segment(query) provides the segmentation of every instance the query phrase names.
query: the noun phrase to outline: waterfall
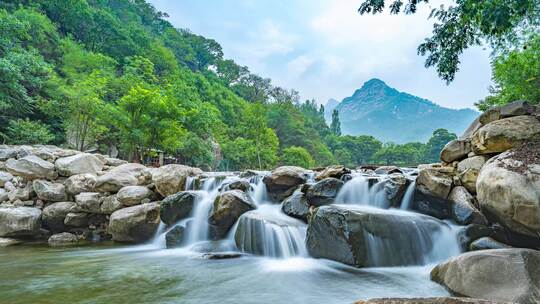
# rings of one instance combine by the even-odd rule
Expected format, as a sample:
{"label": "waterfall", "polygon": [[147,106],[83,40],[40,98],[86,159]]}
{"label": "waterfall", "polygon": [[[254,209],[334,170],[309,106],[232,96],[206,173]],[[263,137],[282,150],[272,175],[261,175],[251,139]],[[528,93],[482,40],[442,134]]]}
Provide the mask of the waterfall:
{"label": "waterfall", "polygon": [[218,183],[216,177],[209,177],[203,181],[201,192],[202,196],[195,202],[191,220],[188,226],[186,244],[190,245],[200,241],[208,240],[208,234],[209,228],[208,221],[208,217],[214,201],[218,194],[221,183]]}
{"label": "waterfall", "polygon": [[194,183],[196,178],[192,176],[187,176],[189,177],[186,177],[185,187],[185,191],[194,190],[195,190],[194,188],[195,184]]}
{"label": "waterfall", "polygon": [[369,205],[370,198],[369,191],[369,180],[365,176],[359,175],[354,177],[343,186],[340,190],[335,200],[335,203],[342,204],[350,204]]}
{"label": "waterfall", "polygon": [[400,207],[403,210],[409,210],[411,206],[412,201],[414,197],[415,188],[416,186],[416,182],[411,182],[406,191],[401,202]]}

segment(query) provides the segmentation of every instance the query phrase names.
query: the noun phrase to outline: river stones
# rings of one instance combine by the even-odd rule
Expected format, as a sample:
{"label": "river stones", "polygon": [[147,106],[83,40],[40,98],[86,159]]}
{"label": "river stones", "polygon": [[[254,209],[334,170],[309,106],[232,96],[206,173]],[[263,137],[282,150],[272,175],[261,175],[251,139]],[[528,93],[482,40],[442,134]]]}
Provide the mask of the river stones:
{"label": "river stones", "polygon": [[87,153],[80,153],[75,155],[61,158],[57,159],[55,163],[55,167],[57,171],[60,175],[69,177],[70,176],[80,174],[96,174],[102,170],[105,162],[95,155]]}
{"label": "river stones", "polygon": [[439,167],[430,165],[422,167],[416,180],[416,189],[414,194],[413,209],[421,213],[443,219],[450,217],[450,208],[447,200],[453,185],[453,180],[454,168],[450,167]]}
{"label": "river stones", "polygon": [[100,213],[107,214],[111,214],[115,211],[125,207],[117,198],[117,195],[111,195],[106,197],[102,197],[101,200]]}
{"label": "river stones", "polygon": [[11,175],[20,176],[28,180],[39,179],[46,179],[51,180],[56,178],[57,174],[54,169],[55,169],[53,164],[38,157],[34,155],[29,155],[24,157],[17,160],[12,158],[7,160],[6,164],[6,168]]}
{"label": "river stones", "polygon": [[463,250],[467,250],[474,241],[484,237],[489,237],[494,234],[494,230],[490,227],[482,225],[471,224],[466,226],[460,226],[457,232],[457,238]]}
{"label": "river stones", "polygon": [[483,237],[481,238],[476,240],[470,244],[469,249],[471,251],[481,250],[496,249],[500,249],[511,248],[511,246],[505,244],[497,241],[493,239],[490,237]]}
{"label": "river stones", "polygon": [[14,177],[13,175],[9,173],[4,171],[0,171],[0,189],[2,186],[3,188],[6,183],[11,181]]}
{"label": "river stones", "polygon": [[97,177],[92,174],[76,174],[78,175],[73,175],[68,178],[64,183],[67,192],[72,195],[76,195],[82,192],[92,192],[97,181]]}
{"label": "river stones", "polygon": [[476,184],[479,172],[487,160],[487,157],[483,156],[472,156],[474,157],[467,158],[459,162],[457,166],[457,173],[462,185],[469,191],[473,194],[476,194]]}
{"label": "river stones", "polygon": [[165,199],[161,201],[160,206],[161,209],[160,214],[161,219],[164,223],[168,225],[172,225],[179,221],[179,220],[187,218],[191,215],[196,202],[202,198],[203,194],[199,191],[185,191],[165,197]]}
{"label": "river stones", "polygon": [[18,207],[14,208],[0,208],[0,237],[14,237],[33,236],[39,234],[41,223],[41,210],[37,208],[27,207]]}
{"label": "river stones", "polygon": [[453,219],[459,224],[464,225],[473,224],[488,225],[488,222],[484,215],[476,208],[476,201],[474,197],[468,192],[466,188],[461,186],[453,187],[448,199],[451,205],[451,214]]}
{"label": "river stones", "polygon": [[140,243],[151,239],[155,234],[160,223],[159,212],[160,207],[158,203],[147,203],[125,208],[118,210],[111,214],[109,222],[108,232],[112,235],[112,239],[119,242]]}
{"label": "river stones", "polygon": [[519,146],[526,142],[531,141],[540,140],[540,122],[538,118],[534,116],[516,116],[494,121],[485,125],[474,134],[471,141],[474,152],[479,155],[493,153],[499,153]]}
{"label": "river stones", "polygon": [[101,199],[102,197],[100,193],[94,192],[84,192],[75,196],[76,211],[80,212],[95,213],[101,213]]}
{"label": "river stones", "polygon": [[540,302],[540,279],[538,271],[540,267],[540,251],[525,249],[498,249],[496,250],[484,250],[465,253],[435,267],[431,273],[432,280],[446,287],[451,291],[464,296],[504,302],[531,304]]}
{"label": "river stones", "polygon": [[302,184],[306,183],[309,175],[310,171],[300,167],[292,166],[283,166],[277,168],[270,173],[272,174],[264,176],[263,181],[266,185],[269,196],[276,201],[280,202],[292,194],[297,187]]}
{"label": "river stones", "polygon": [[460,160],[466,157],[472,150],[470,140],[466,139],[467,140],[460,139],[456,139],[447,143],[442,150],[440,155],[440,159],[446,163],[452,163],[453,161]]}
{"label": "river stones", "polygon": [[76,227],[78,228],[87,227],[89,223],[89,215],[88,213],[80,212],[69,212],[65,217],[64,221],[64,225],[71,227]]}
{"label": "river stones", "polygon": [[474,299],[468,298],[446,297],[438,297],[436,298],[388,298],[374,299],[363,301],[355,302],[355,304],[508,304],[510,303],[496,302],[489,300]]}
{"label": "river stones", "polygon": [[184,241],[186,231],[185,227],[180,225],[177,225],[174,227],[166,233],[165,237],[166,245],[167,248],[174,248],[181,247]]}
{"label": "river stones", "polygon": [[386,198],[390,203],[390,205],[395,207],[399,207],[406,191],[410,183],[410,181],[406,178],[404,174],[396,173],[391,173],[384,184],[384,191]]}
{"label": "river stones", "polygon": [[281,209],[287,215],[307,222],[310,209],[311,206],[308,203],[304,193],[298,188],[294,193],[283,201]]}
{"label": "river stones", "polygon": [[104,174],[98,177],[95,184],[94,191],[103,192],[115,193],[123,187],[128,186],[133,186],[146,184],[149,179],[148,169],[141,164],[129,163],[115,167]]}
{"label": "river stones", "polygon": [[74,245],[78,243],[78,237],[75,235],[71,233],[66,232],[62,232],[62,233],[55,234],[49,237],[48,242],[49,246],[55,247],[64,246]]}
{"label": "river stones", "polygon": [[239,190],[245,192],[250,191],[248,190],[252,187],[251,186],[248,180],[241,178],[237,179],[236,179],[225,185],[225,189],[230,190]]}
{"label": "river stones", "polygon": [[42,180],[33,180],[33,189],[37,195],[38,198],[44,201],[53,202],[59,202],[67,200],[67,196],[64,185],[60,183],[53,183],[48,181]]}
{"label": "river stones", "polygon": [[174,164],[170,164],[156,169],[152,172],[152,181],[154,182],[156,189],[161,195],[165,197],[176,193],[184,190],[187,177],[192,176],[196,176],[202,174],[202,170],[183,165]]}
{"label": "river stones", "polygon": [[344,184],[344,182],[338,179],[329,177],[319,181],[312,185],[310,185],[306,192],[306,199],[309,205],[314,206],[319,206],[331,204],[333,203],[339,191]]}
{"label": "river stones", "polygon": [[219,239],[225,237],[228,232],[241,215],[248,211],[255,209],[256,207],[254,203],[249,196],[247,196],[244,192],[237,190],[230,190],[221,194],[215,199],[211,213],[209,217],[209,222],[211,226],[211,233],[213,237]]}
{"label": "river stones", "polygon": [[116,195],[116,199],[124,206],[131,206],[139,204],[143,202],[150,202],[150,199],[155,195],[151,190],[144,186],[127,186],[120,189]]}
{"label": "river stones", "polygon": [[315,179],[316,181],[320,181],[327,178],[332,178],[341,179],[343,175],[352,173],[351,172],[351,170],[343,166],[329,166],[319,173],[317,175]]}
{"label": "river stones", "polygon": [[49,205],[44,208],[42,214],[42,218],[43,226],[53,232],[53,233],[58,232],[65,230],[65,226],[64,222],[67,215],[70,211],[76,204],[73,202],[58,202]]}

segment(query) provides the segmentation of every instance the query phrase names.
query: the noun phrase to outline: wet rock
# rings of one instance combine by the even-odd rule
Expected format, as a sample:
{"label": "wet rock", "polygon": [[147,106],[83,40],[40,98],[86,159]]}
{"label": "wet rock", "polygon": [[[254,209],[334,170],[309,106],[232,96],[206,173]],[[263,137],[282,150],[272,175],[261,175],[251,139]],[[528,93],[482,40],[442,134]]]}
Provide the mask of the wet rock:
{"label": "wet rock", "polygon": [[483,237],[479,239],[478,239],[471,243],[469,247],[470,252],[471,251],[481,250],[496,249],[500,249],[511,248],[511,246],[505,244],[497,241],[493,239],[490,237]]}
{"label": "wet rock", "polygon": [[212,233],[214,237],[219,239],[225,237],[228,232],[241,215],[248,211],[255,209],[256,207],[251,198],[244,193],[238,190],[232,190],[223,193],[217,197],[213,205],[213,208],[209,217],[209,222],[212,227]]}
{"label": "wet rock", "polygon": [[13,175],[9,173],[4,171],[0,171],[0,188],[4,186],[6,182],[10,182],[14,177]]}
{"label": "wet rock", "polygon": [[333,178],[340,179],[346,174],[350,174],[351,172],[352,171],[343,166],[329,166],[324,169],[324,170],[317,174],[316,179],[316,181],[320,181],[327,178]]}
{"label": "wet rock", "polygon": [[453,183],[452,176],[454,172],[453,168],[449,167],[426,167],[421,169],[416,180],[416,188],[425,195],[430,196],[441,199],[447,199],[450,192],[452,188]]}
{"label": "wet rock", "polygon": [[435,298],[389,298],[373,299],[365,301],[359,301],[354,304],[508,304],[510,303],[497,302],[485,300],[477,299],[466,298],[450,297],[439,297]]}
{"label": "wet rock", "polygon": [[4,189],[0,188],[0,203],[2,203],[8,200],[9,199],[8,192]]}
{"label": "wet rock", "polygon": [[107,166],[111,166],[115,167],[129,163],[127,161],[115,158],[107,157],[105,157],[105,163]]}
{"label": "wet rock", "polygon": [[149,201],[155,195],[151,190],[144,186],[127,186],[120,189],[117,194],[117,200],[125,206],[131,206],[135,205],[140,204],[145,200]]}
{"label": "wet rock", "polygon": [[307,201],[309,205],[314,206],[320,206],[325,205],[332,204],[339,191],[344,184],[344,182],[338,179],[334,178],[326,178],[312,185],[307,189],[306,196]]}
{"label": "wet rock", "polygon": [[299,167],[291,166],[282,166],[272,171],[271,174],[264,177],[263,180],[267,188],[268,194],[275,200],[280,202],[292,194],[299,185],[303,184],[307,181],[308,177],[310,171]]}
{"label": "wet rock", "polygon": [[425,194],[420,191],[416,191],[418,188],[415,189],[412,207],[411,209],[423,214],[432,216],[441,219],[446,219],[451,217],[451,203],[447,199],[443,199],[430,196]]}
{"label": "wet rock", "polygon": [[82,153],[71,156],[57,159],[55,163],[55,167],[57,171],[60,175],[69,177],[70,176],[80,174],[96,174],[102,170],[104,165],[104,161],[100,160],[96,155],[85,153]]}
{"label": "wet rock", "polygon": [[215,260],[230,259],[242,257],[243,255],[242,253],[234,252],[216,252],[214,253],[206,253],[202,255],[202,259]]}
{"label": "wet rock", "polygon": [[451,205],[451,214],[453,219],[459,224],[464,225],[473,224],[488,225],[488,222],[484,215],[476,208],[476,203],[475,199],[463,186],[458,186],[453,188],[450,194],[448,199]]}
{"label": "wet rock", "polygon": [[70,177],[64,182],[65,187],[67,192],[72,195],[76,195],[83,192],[92,192],[97,181],[97,177],[92,174],[78,174]]}
{"label": "wet rock", "polygon": [[478,199],[481,208],[484,213],[491,220],[499,223],[516,233],[522,234],[537,238],[540,232],[540,143],[531,143],[501,154],[489,160],[482,168],[479,174],[477,183]]}
{"label": "wet rock", "polygon": [[249,191],[249,190],[251,186],[249,182],[250,181],[248,181],[244,179],[238,179],[234,181],[233,181],[227,185],[229,191],[230,190],[239,190],[245,192]]}
{"label": "wet rock", "polygon": [[116,195],[109,195],[111,196],[103,197],[101,200],[101,204],[100,208],[101,212],[99,213],[107,214],[111,214],[115,211],[120,209],[124,207],[122,203],[118,200]]}
{"label": "wet rock", "polygon": [[510,149],[515,148],[529,141],[540,140],[540,121],[535,116],[517,116],[494,121],[484,126],[477,131],[472,138],[472,143],[473,151],[478,155],[503,152]]}
{"label": "wet rock", "polygon": [[196,202],[202,198],[202,193],[199,191],[185,191],[175,194],[171,195],[162,200],[160,204],[161,208],[160,213],[161,220],[168,225],[172,225],[182,219],[189,217],[192,213]]}
{"label": "wet rock", "polygon": [[446,163],[452,163],[453,161],[460,160],[466,157],[472,150],[471,145],[469,140],[455,139],[446,144],[442,150],[440,156],[441,160]]}
{"label": "wet rock", "polygon": [[131,186],[142,185],[146,179],[145,176],[147,168],[141,164],[129,163],[127,164],[121,165],[112,169],[103,175],[99,176],[96,181],[94,189],[99,192],[106,192],[115,193],[123,187],[127,186]]}
{"label": "wet rock", "polygon": [[75,196],[76,207],[78,212],[97,213],[101,213],[101,194],[94,192],[84,192]]}
{"label": "wet rock", "polygon": [[476,194],[476,184],[478,176],[480,170],[487,160],[486,156],[476,156],[467,158],[458,163],[457,169],[458,175],[462,185],[470,191],[471,193]]}
{"label": "wet rock", "polygon": [[489,227],[481,225],[474,224],[470,224],[470,225],[462,227],[458,230],[457,237],[459,242],[463,250],[467,250],[470,246],[472,242],[484,237],[491,237],[494,231]]}
{"label": "wet rock", "polygon": [[33,236],[39,234],[41,223],[41,210],[37,208],[27,207],[18,207],[14,208],[0,208],[0,237],[12,237]]}
{"label": "wet rock", "polygon": [[179,192],[184,190],[187,177],[190,176],[195,176],[199,175],[203,173],[200,169],[182,165],[175,164],[171,164],[159,168],[155,170],[152,174],[152,180],[156,187],[156,189],[161,195],[165,197]]}
{"label": "wet rock", "polygon": [[138,243],[146,241],[152,238],[155,234],[158,228],[160,222],[159,211],[159,203],[147,203],[118,210],[111,214],[108,228],[108,232],[111,234],[114,241],[123,242]]}
{"label": "wet rock", "polygon": [[42,180],[33,180],[33,189],[37,195],[38,198],[44,201],[53,202],[59,202],[67,200],[67,196],[64,185],[59,183],[53,183],[48,181]]}
{"label": "wet rock", "polygon": [[74,245],[78,243],[78,237],[72,233],[64,232],[62,233],[55,234],[50,237],[49,236],[48,242],[49,246],[55,247],[62,246],[67,246]]}
{"label": "wet rock", "polygon": [[540,303],[540,281],[538,277],[538,269],[540,269],[540,252],[528,249],[500,249],[496,250],[486,250],[470,252],[463,254],[437,266],[431,271],[431,279],[446,287],[454,293],[470,297],[479,298],[495,301],[518,303]]}
{"label": "wet rock", "polygon": [[64,223],[65,226],[76,227],[87,227],[89,222],[89,216],[87,213],[79,212],[70,212],[65,216]]}
{"label": "wet rock", "polygon": [[53,164],[38,157],[33,155],[30,155],[17,160],[13,159],[9,159],[6,163],[6,168],[8,172],[16,176],[20,176],[24,178],[29,180],[38,179],[47,179],[51,180],[56,178],[57,174],[54,169],[54,165]]}
{"label": "wet rock", "polygon": [[72,202],[58,202],[49,205],[43,209],[42,215],[42,219],[43,225],[46,229],[48,229],[54,233],[63,231],[65,230],[65,226],[64,222],[67,215],[70,211],[76,204]]}
{"label": "wet rock", "polygon": [[391,206],[399,207],[405,193],[410,183],[410,181],[406,178],[404,174],[394,173],[389,176],[388,180],[384,184],[384,188],[386,199],[390,202]]}
{"label": "wet rock", "polygon": [[166,243],[166,247],[169,248],[174,248],[181,247],[184,241],[185,233],[185,227],[180,225],[176,225],[176,226],[166,233],[165,237]]}
{"label": "wet rock", "polygon": [[403,173],[403,172],[399,167],[393,166],[383,166],[376,168],[374,171],[375,174],[385,174],[399,173]]}
{"label": "wet rock", "polygon": [[0,248],[5,247],[7,247],[20,244],[23,242],[20,240],[9,238],[1,238],[0,236]]}
{"label": "wet rock", "polygon": [[302,220],[307,223],[310,206],[307,202],[305,195],[299,188],[294,193],[283,201],[282,206],[282,211],[289,216]]}

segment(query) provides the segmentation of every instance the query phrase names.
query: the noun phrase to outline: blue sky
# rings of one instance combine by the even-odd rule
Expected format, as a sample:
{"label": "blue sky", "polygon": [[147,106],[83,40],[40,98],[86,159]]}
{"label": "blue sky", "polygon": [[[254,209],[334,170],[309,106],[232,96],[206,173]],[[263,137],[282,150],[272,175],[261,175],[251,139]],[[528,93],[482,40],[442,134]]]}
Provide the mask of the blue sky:
{"label": "blue sky", "polygon": [[350,95],[366,81],[375,77],[398,89],[433,101],[444,106],[455,108],[473,107],[473,103],[487,95],[490,83],[489,51],[478,47],[467,51],[462,56],[461,70],[452,84],[448,86],[438,78],[434,70],[424,68],[424,59],[416,54],[416,48],[431,31],[433,21],[426,19],[432,6],[453,2],[448,0],[432,1],[430,6],[425,5],[417,15],[390,15],[386,12],[375,16],[360,16],[356,11],[362,0],[203,0],[149,0],[156,8],[169,14],[169,21],[176,27],[189,29],[193,32],[218,41],[222,46],[226,57],[233,59],[239,64],[248,66],[252,72],[272,79],[275,85],[299,90],[303,98],[313,98],[324,104],[330,97],[340,100]]}

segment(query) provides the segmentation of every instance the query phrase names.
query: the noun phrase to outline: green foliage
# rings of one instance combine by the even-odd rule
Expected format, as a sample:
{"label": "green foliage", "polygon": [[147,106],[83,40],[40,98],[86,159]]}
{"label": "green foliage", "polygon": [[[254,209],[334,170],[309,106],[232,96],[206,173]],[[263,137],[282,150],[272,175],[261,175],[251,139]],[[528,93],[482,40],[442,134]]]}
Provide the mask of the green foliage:
{"label": "green foliage", "polygon": [[54,135],[50,132],[47,126],[38,121],[31,121],[27,118],[28,119],[19,119],[10,121],[5,134],[0,133],[0,137],[4,137],[5,143],[18,145],[23,144],[48,144],[54,139]]}
{"label": "green foliage", "polygon": [[333,135],[340,136],[341,134],[341,124],[339,118],[339,111],[335,109],[334,109],[332,113],[332,118],[330,128],[331,131]]}
{"label": "green foliage", "polygon": [[433,135],[427,143],[425,149],[424,160],[431,163],[439,162],[440,158],[440,153],[446,144],[451,141],[457,138],[456,134],[448,132],[448,130],[444,129],[438,129],[433,132]]}
{"label": "green foliage", "polygon": [[313,167],[315,163],[309,152],[305,148],[293,146],[283,150],[280,160],[280,163],[283,165],[297,166],[305,168],[309,168]]}

